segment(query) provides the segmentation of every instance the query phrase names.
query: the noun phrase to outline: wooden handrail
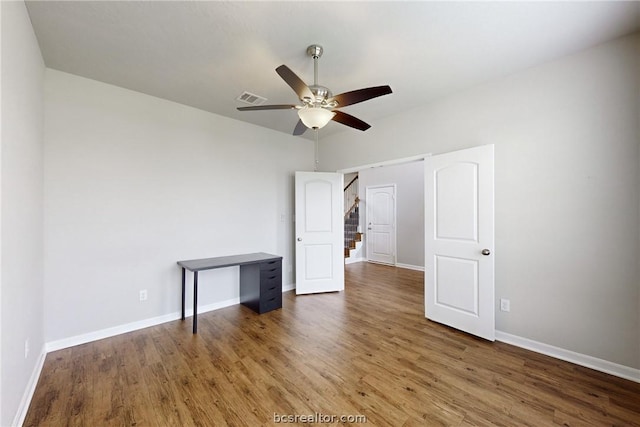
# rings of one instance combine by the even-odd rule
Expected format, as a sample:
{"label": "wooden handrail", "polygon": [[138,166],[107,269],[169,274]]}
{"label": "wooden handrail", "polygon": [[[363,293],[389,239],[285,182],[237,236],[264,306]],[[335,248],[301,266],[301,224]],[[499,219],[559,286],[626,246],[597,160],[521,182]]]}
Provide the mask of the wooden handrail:
{"label": "wooden handrail", "polygon": [[346,191],[353,183],[353,182],[357,180],[359,176],[357,174],[349,183],[349,185],[348,183],[346,187],[345,185],[344,191]]}
{"label": "wooden handrail", "polygon": [[359,202],[359,197],[356,197],[354,202],[347,212],[346,212],[344,216],[345,218],[358,206]]}
{"label": "wooden handrail", "polygon": [[349,183],[344,189],[344,205],[348,206],[351,205],[345,213],[345,218],[347,218],[352,211],[357,207],[359,202],[358,191],[358,186],[353,184],[358,180],[359,176],[357,174]]}

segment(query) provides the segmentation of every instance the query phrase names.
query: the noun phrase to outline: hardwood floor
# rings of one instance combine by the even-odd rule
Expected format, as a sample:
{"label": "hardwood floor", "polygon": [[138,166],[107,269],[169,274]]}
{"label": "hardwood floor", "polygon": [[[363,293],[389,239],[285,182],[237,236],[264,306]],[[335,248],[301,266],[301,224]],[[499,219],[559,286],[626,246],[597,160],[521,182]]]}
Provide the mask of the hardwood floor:
{"label": "hardwood floor", "polygon": [[[259,315],[240,305],[199,315],[198,335],[191,335],[191,320],[173,322],[48,354],[24,426],[254,426],[275,424],[279,416],[312,415],[319,421],[340,415],[365,416],[368,425],[388,426],[546,426],[555,425],[578,426],[640,426],[640,384],[621,379],[498,342],[486,342],[424,319],[422,272],[364,263],[347,265],[345,292],[296,297],[292,291],[284,294],[283,309]],[[353,419],[352,426],[364,420]]]}

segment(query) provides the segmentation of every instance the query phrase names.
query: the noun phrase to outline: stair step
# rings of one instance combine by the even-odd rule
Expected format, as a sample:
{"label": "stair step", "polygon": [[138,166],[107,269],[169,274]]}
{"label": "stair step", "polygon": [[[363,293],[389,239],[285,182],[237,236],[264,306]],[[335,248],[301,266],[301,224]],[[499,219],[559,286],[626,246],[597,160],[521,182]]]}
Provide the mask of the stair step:
{"label": "stair step", "polygon": [[356,242],[362,242],[362,233],[357,232],[360,221],[359,220],[359,207],[355,206],[348,214],[345,219],[344,224],[344,255],[347,259],[350,255],[350,251],[356,248]]}

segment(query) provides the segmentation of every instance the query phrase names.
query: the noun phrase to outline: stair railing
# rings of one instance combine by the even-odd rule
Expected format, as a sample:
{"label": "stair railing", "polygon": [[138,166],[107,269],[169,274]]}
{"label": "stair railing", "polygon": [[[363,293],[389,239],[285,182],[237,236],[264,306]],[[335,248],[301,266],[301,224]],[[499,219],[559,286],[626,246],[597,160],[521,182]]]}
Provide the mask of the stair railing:
{"label": "stair railing", "polygon": [[356,248],[356,242],[361,241],[361,235],[359,232],[359,212],[358,205],[359,201],[358,192],[358,176],[356,175],[347,185],[344,189],[344,205],[345,209],[344,222],[344,251],[345,258],[350,258],[351,250]]}
{"label": "stair railing", "polygon": [[345,211],[344,216],[346,217],[357,207],[359,202],[358,191],[358,175],[356,175],[347,185],[344,189],[344,205]]}

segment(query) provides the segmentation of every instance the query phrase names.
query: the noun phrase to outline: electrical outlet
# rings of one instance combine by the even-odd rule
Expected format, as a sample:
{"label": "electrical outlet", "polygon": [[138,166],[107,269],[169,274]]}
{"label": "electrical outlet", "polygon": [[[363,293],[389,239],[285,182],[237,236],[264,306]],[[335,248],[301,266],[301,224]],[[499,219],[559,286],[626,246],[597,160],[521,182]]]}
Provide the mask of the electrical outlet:
{"label": "electrical outlet", "polygon": [[142,301],[146,301],[148,296],[146,288],[145,290],[140,290],[139,295],[139,299],[142,303]]}
{"label": "electrical outlet", "polygon": [[26,339],[24,343],[24,355],[25,359],[27,359],[29,354],[30,349],[29,346],[29,339]]}
{"label": "electrical outlet", "polygon": [[502,298],[500,300],[500,307],[501,311],[508,312],[510,312],[510,300]]}

